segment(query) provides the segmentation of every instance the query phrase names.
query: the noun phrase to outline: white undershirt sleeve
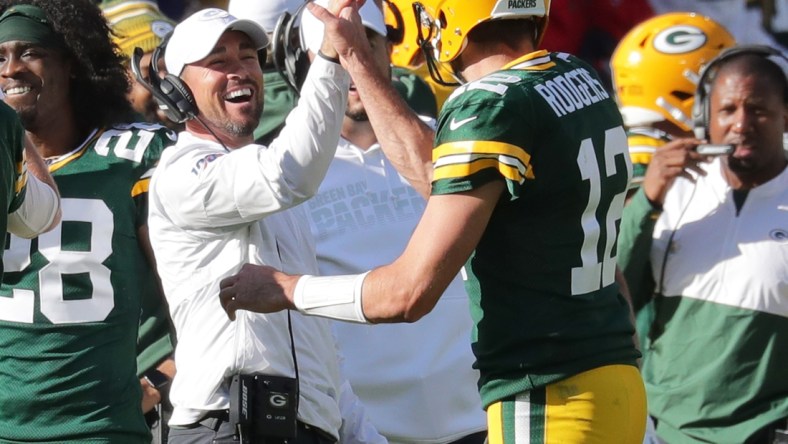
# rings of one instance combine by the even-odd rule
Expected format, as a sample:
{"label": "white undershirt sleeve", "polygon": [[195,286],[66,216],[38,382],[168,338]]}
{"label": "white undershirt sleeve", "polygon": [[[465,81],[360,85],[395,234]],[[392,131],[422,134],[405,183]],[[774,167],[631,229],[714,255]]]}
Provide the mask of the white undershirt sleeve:
{"label": "white undershirt sleeve", "polygon": [[24,200],[21,206],[14,212],[9,215],[7,231],[22,238],[34,238],[48,229],[57,215],[60,205],[59,197],[56,191],[33,175],[28,173]]}

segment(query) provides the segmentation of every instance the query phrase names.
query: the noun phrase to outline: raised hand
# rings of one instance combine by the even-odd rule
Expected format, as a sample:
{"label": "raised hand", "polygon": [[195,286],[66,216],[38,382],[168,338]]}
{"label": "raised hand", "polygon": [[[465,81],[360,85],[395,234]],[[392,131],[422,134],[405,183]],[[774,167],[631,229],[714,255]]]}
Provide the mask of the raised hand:
{"label": "raised hand", "polygon": [[692,180],[692,176],[688,173],[689,169],[701,175],[705,175],[704,171],[700,168],[699,163],[708,161],[709,157],[696,153],[695,148],[703,142],[697,139],[687,138],[674,140],[657,149],[647,169],[642,186],[647,197],[652,203],[660,206],[664,203],[665,195],[677,177],[682,176]]}
{"label": "raised hand", "polygon": [[311,1],[307,6],[312,14],[325,25],[323,43],[320,50],[326,57],[345,59],[356,51],[363,51],[367,49],[369,44],[366,38],[365,30],[358,12],[359,8],[364,4],[365,0],[330,0],[327,9]]}

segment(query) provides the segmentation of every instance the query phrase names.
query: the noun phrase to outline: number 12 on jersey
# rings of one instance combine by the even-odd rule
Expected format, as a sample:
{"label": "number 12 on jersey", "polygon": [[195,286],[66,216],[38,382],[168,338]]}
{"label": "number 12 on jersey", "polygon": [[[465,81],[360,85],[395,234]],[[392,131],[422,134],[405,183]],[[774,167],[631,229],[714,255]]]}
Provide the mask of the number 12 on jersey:
{"label": "number 12 on jersey", "polygon": [[[614,283],[616,264],[616,256],[612,254],[617,236],[616,222],[620,220],[626,195],[626,188],[612,198],[608,210],[602,216],[602,222],[596,217],[602,196],[602,187],[601,172],[604,171],[607,178],[617,174],[615,156],[622,155],[627,163],[627,185],[632,177],[632,168],[628,153],[627,137],[623,127],[619,126],[605,131],[604,152],[604,165],[600,165],[596,157],[592,139],[588,138],[581,141],[577,162],[582,178],[590,182],[588,201],[581,218],[581,224],[584,235],[583,245],[580,253],[582,266],[571,268],[571,295],[578,295],[592,292]],[[604,233],[605,244],[601,259],[599,255],[599,244]]]}

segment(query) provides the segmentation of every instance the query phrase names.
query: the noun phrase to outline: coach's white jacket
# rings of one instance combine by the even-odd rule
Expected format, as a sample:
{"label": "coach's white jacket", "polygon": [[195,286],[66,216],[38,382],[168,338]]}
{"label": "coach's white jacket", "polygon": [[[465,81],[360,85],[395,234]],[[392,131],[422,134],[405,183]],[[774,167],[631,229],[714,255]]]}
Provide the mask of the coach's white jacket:
{"label": "coach's white jacket", "polygon": [[[237,273],[244,263],[265,264],[290,273],[317,273],[314,245],[303,209],[292,207],[310,197],[317,189],[334,154],[346,103],[350,76],[339,66],[317,57],[309,73],[297,108],[289,115],[282,133],[268,148],[254,144],[228,152],[218,143],[183,132],[175,146],[165,150],[150,185],[149,229],[159,272],[175,326],[178,340],[175,356],[177,371],[170,394],[174,409],[170,425],[184,425],[196,422],[205,410],[228,409],[229,401],[225,380],[237,373],[262,373],[294,377],[294,369],[286,312],[262,315],[239,310],[236,322],[230,322],[219,302],[219,283],[223,278]],[[292,324],[300,378],[299,419],[338,437],[341,421],[338,403],[340,382],[336,351],[328,321],[291,312]]]}

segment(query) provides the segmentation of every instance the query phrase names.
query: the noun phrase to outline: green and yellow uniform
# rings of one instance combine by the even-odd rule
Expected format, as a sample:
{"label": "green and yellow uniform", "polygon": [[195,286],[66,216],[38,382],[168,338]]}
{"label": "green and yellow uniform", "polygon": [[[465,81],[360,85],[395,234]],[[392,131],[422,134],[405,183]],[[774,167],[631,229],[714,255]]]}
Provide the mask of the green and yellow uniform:
{"label": "green and yellow uniform", "polygon": [[53,230],[31,240],[11,236],[6,253],[6,271],[0,292],[0,441],[139,443],[149,442],[150,436],[140,408],[141,393],[135,362],[142,297],[157,292],[153,272],[138,243],[138,228],[146,223],[147,211],[146,198],[149,176],[163,149],[174,141],[174,136],[160,125],[130,124],[96,131],[77,149],[50,162],[50,170],[61,192],[62,222]]}
{"label": "green and yellow uniform", "polygon": [[438,112],[436,99],[435,95],[427,82],[413,71],[407,68],[396,66],[392,66],[391,74],[393,86],[414,112],[421,116],[436,118]]}
{"label": "green and yellow uniform", "polygon": [[269,145],[276,137],[284,126],[286,118],[290,112],[296,106],[299,97],[287,84],[284,78],[276,70],[269,70],[263,72],[264,84],[264,100],[263,113],[260,119],[258,126],[254,131],[255,142],[264,145]]}
{"label": "green and yellow uniform", "polygon": [[591,67],[571,55],[538,51],[516,60],[501,70],[458,88],[445,103],[439,118],[433,159],[435,166],[432,194],[466,193],[494,180],[505,180],[507,192],[500,199],[476,249],[466,265],[467,285],[475,327],[472,339],[483,405],[487,406],[520,393],[537,389],[602,366],[634,365],[639,354],[634,346],[628,305],[614,280],[617,228],[632,172],[626,137],[618,110]]}

